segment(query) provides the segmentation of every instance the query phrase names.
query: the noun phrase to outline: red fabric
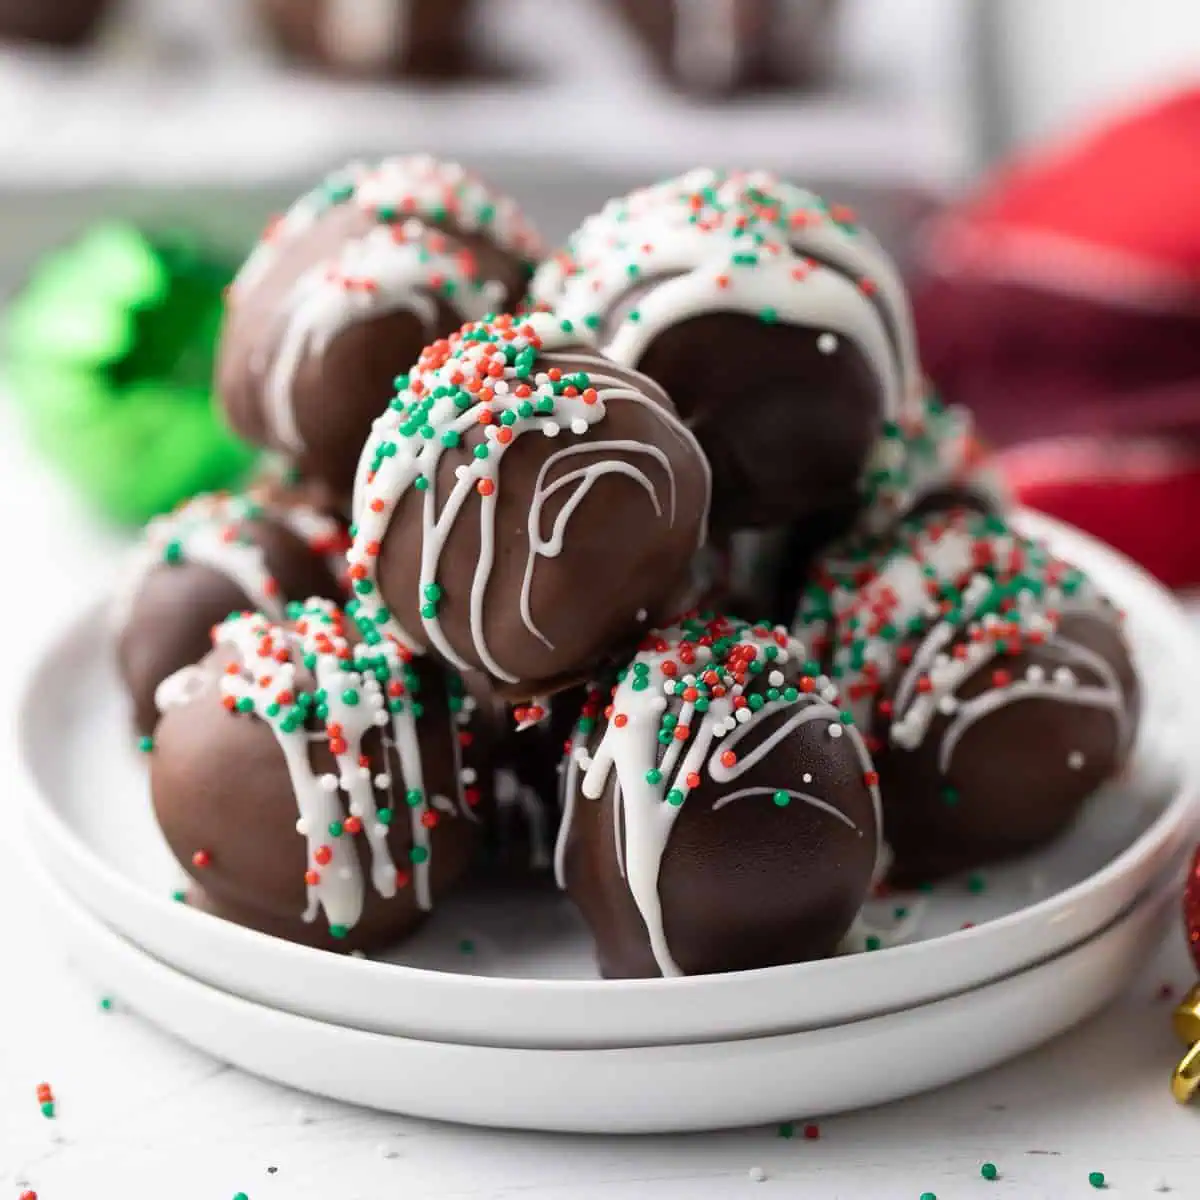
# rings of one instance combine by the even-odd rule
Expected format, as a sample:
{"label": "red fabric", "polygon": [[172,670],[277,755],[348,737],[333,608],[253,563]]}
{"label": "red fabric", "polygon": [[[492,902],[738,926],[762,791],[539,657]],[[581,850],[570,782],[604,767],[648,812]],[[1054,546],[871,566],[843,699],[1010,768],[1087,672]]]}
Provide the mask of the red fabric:
{"label": "red fabric", "polygon": [[1087,439],[1069,442],[1041,442],[1019,447],[1000,455],[1000,465],[1020,502],[1084,529],[1128,555],[1169,586],[1178,589],[1200,586],[1200,457],[1200,453],[1183,453],[1163,442],[1121,444]]}

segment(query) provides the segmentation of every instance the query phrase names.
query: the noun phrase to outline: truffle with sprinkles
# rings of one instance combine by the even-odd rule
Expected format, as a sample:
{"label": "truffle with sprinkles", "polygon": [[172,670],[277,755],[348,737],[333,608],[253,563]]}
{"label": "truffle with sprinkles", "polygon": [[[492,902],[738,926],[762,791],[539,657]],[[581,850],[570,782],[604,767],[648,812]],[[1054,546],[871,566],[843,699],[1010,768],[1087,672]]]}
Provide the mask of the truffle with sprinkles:
{"label": "truffle with sprinkles", "polygon": [[429,660],[418,660],[365,620],[360,627],[327,600],[290,605],[285,623],[251,613],[234,615],[214,631],[214,649],[205,659],[173,676],[150,762],[154,811],[171,851],[194,879],[188,900],[202,909],[279,937],[327,948],[368,949],[394,942],[412,930],[469,865],[490,796],[483,743],[472,723],[473,704],[458,677]]}
{"label": "truffle with sprinkles", "polygon": [[231,424],[247,441],[281,451],[304,473],[326,482],[335,494],[348,499],[359,454],[374,418],[386,407],[394,378],[414,362],[423,346],[469,320],[514,305],[521,295],[541,243],[515,203],[458,166],[420,155],[347,166],[329,177],[273,223],[241,269],[230,290],[218,364],[218,388]]}
{"label": "truffle with sprinkles", "polygon": [[586,679],[603,663],[634,647],[646,630],[685,607],[692,558],[705,537],[710,470],[699,447],[660,388],[638,372],[612,363],[580,342],[568,324],[544,312],[522,318],[503,316],[474,324],[427,348],[413,370],[399,380],[397,398],[377,422],[364,450],[354,497],[354,539],[349,555],[351,583],[371,618],[413,651],[434,653],[458,669],[484,672],[506,700],[530,700]]}
{"label": "truffle with sprinkles", "polygon": [[211,628],[237,609],[258,609],[281,620],[286,602],[313,596],[341,599],[348,536],[344,523],[279,491],[269,501],[254,494],[210,494],[197,496],[172,513],[150,521],[129,563],[114,609],[119,670],[132,701],[136,728],[143,735],[151,734],[158,720],[157,689],[172,674],[202,657],[209,648]]}
{"label": "truffle with sprinkles", "polygon": [[789,522],[855,500],[858,480],[885,422],[898,420],[920,387],[908,300],[895,267],[870,234],[856,224],[851,213],[762,171],[725,173],[702,169],[614,200],[583,224],[562,252],[541,265],[532,283],[532,296],[588,331],[607,355],[645,372],[665,387],[712,462],[714,482],[713,526],[718,530]]}
{"label": "truffle with sprinkles", "polygon": [[867,898],[880,849],[879,783],[863,738],[834,686],[809,659],[802,644],[782,630],[721,616],[690,616],[673,628],[650,633],[629,665],[593,690],[572,738],[563,779],[564,812],[555,861],[558,880],[581,910],[594,935],[601,972],[608,977],[666,976],[758,968],[833,954]]}
{"label": "truffle with sprinkles", "polygon": [[1122,767],[1134,739],[1139,711],[1139,688],[1119,613],[1086,575],[1012,529],[999,517],[962,512],[923,518],[905,527],[895,551],[859,591],[821,615],[833,629],[831,671],[859,725],[868,733],[882,782],[885,834],[895,856],[893,878],[900,883],[928,879],[1017,854],[1047,841],[1066,827],[1089,796]]}

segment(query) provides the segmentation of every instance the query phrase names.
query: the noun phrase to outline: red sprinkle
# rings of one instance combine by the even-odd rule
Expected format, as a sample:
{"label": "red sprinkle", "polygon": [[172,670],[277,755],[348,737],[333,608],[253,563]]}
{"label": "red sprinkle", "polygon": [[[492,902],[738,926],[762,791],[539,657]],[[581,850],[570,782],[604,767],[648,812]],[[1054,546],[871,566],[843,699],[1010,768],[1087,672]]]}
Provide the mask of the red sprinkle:
{"label": "red sprinkle", "polygon": [[201,869],[208,867],[212,861],[210,852],[203,849],[199,849],[192,854],[192,863],[196,868]]}

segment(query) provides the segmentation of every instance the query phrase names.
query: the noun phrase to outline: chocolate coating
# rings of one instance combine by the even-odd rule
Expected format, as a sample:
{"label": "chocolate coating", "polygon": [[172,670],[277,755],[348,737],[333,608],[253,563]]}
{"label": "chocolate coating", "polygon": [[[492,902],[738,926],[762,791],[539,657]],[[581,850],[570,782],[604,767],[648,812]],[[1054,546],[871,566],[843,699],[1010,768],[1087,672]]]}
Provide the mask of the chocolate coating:
{"label": "chocolate coating", "polygon": [[892,878],[901,885],[927,880],[1012,856],[1042,844],[1066,828],[1092,793],[1122,767],[1132,742],[1139,713],[1139,684],[1117,612],[1087,578],[1033,542],[1013,534],[999,518],[964,514],[911,525],[893,556],[835,619],[834,672],[864,727],[870,728],[883,797],[885,834],[895,856]]}
{"label": "chocolate coating", "polygon": [[[117,650],[119,671],[133,705],[134,724],[140,735],[152,734],[159,716],[155,701],[156,688],[170,675],[202,658],[211,648],[211,630],[231,613],[274,601],[281,615],[285,602],[315,596],[338,600],[344,592],[335,572],[335,554],[344,543],[345,533],[339,522],[293,503],[264,505],[247,496],[202,496],[148,525],[129,578],[120,614]],[[301,512],[311,528],[298,528],[296,518]]]}
{"label": "chocolate coating", "polygon": [[75,47],[91,40],[111,5],[111,0],[0,0],[0,39],[39,42],[62,47]]}
{"label": "chocolate coating", "polygon": [[467,73],[470,66],[468,35],[474,0],[257,0],[257,7],[280,47],[288,54],[339,75],[444,79]]}
{"label": "chocolate coating", "polygon": [[[366,610],[382,600],[394,635],[415,649],[439,654],[459,668],[486,673],[500,696],[513,702],[551,693],[587,678],[597,667],[635,644],[646,628],[680,611],[690,586],[690,562],[703,535],[708,503],[708,469],[696,443],[675,415],[668,399],[652,381],[579,344],[545,314],[535,314],[516,329],[507,320],[471,328],[451,343],[429,348],[399,400],[364,451],[364,477],[355,499],[356,539],[348,558]],[[484,402],[453,377],[478,387],[490,364],[507,390]],[[502,369],[504,345],[521,358]]]}
{"label": "chocolate coating", "polygon": [[525,254],[535,252],[536,238],[513,204],[455,166],[417,157],[386,160],[377,166],[348,168],[299,201],[275,226],[244,267],[230,293],[217,366],[217,386],[232,427],[250,442],[282,452],[304,475],[324,482],[341,503],[347,505],[364,440],[394,392],[394,379],[415,362],[423,346],[472,318],[511,307],[523,293],[528,274]]}
{"label": "chocolate coating", "polygon": [[[231,711],[224,702],[225,668],[246,660],[228,645],[219,645],[196,667],[186,696],[168,708],[159,723],[150,760],[151,791],[156,818],[172,852],[193,879],[188,901],[208,912],[286,940],[328,949],[376,949],[398,941],[420,924],[426,914],[418,903],[411,853],[414,841],[403,790],[413,784],[395,747],[371,729],[360,744],[372,777],[386,771],[396,785],[395,812],[384,839],[401,878],[394,896],[385,897],[373,886],[367,828],[356,836],[344,831],[335,842],[349,843],[364,880],[361,915],[341,937],[333,935],[327,913],[318,909],[314,920],[306,921],[306,869],[323,869],[309,857],[306,838],[297,831],[298,805],[293,779],[276,735],[260,712]],[[448,808],[428,808],[437,821],[428,834],[428,881],[433,900],[444,894],[468,869],[481,827],[472,810],[463,806],[456,747],[460,727],[451,711],[446,672],[430,661],[413,664],[424,711],[415,724],[426,797],[460,798]],[[312,773],[337,775],[339,767],[319,721],[311,717],[306,725]],[[485,781],[471,794],[480,812],[492,801]],[[299,670],[296,690],[310,692],[317,686],[309,671]],[[387,792],[375,786],[375,804],[387,806]],[[464,747],[462,763],[473,763],[474,748]]]}
{"label": "chocolate coating", "polygon": [[532,297],[593,334],[606,354],[649,375],[663,386],[704,448],[713,470],[712,526],[716,533],[802,521],[857,500],[860,476],[888,422],[897,419],[918,378],[907,297],[893,262],[847,212],[764,172],[722,173],[698,170],[613,201],[581,225],[562,252],[542,265],[532,283]]}
{"label": "chocolate coating", "polygon": [[[808,678],[802,646],[761,626],[757,632],[739,622],[707,619],[656,636],[662,649],[642,651],[613,691],[611,710],[603,710],[605,691],[597,690],[577,731],[570,769],[564,776],[566,812],[559,850],[561,881],[593,930],[601,972],[611,978],[722,972],[795,962],[832,954],[866,899],[876,859],[879,832],[871,762],[857,733],[820,694],[829,682]],[[695,676],[707,708],[701,713],[663,683]],[[715,695],[719,686],[742,687],[752,715],[745,724],[732,720],[734,694]],[[635,687],[639,665],[647,667],[646,688]],[[749,649],[763,670],[750,672]],[[675,814],[661,848],[663,822]],[[715,642],[713,659],[708,658],[704,638]],[[685,660],[695,649],[694,671]],[[768,646],[780,656],[766,661]]]}

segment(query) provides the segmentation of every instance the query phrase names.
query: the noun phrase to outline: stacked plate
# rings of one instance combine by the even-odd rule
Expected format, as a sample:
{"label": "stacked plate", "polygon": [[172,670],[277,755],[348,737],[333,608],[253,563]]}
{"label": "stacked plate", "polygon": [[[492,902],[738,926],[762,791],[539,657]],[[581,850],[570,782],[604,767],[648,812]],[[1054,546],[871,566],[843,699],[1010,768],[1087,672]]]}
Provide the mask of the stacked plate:
{"label": "stacked plate", "polygon": [[567,902],[548,891],[481,892],[454,899],[390,962],[338,957],[265,937],[172,902],[180,874],[157,834],[112,661],[95,615],[65,633],[36,671],[26,693],[22,737],[29,774],[26,813],[43,911],[80,963],[114,993],[172,1032],[237,1066],[299,1088],[388,1110],[484,1125],[597,1132],[644,1132],[712,1128],[826,1113],[893,1099],[962,1077],[1037,1045],[1086,1017],[1118,992],[1173,916],[1184,858],[1197,834],[1200,758],[1190,729],[1200,725],[1200,702],[1191,686],[1200,658],[1188,620],[1169,596],[1137,569],[1078,533],[1030,516],[1024,523],[1094,574],[1126,610],[1146,694],[1144,731],[1130,772],[1096,799],[1069,835],[1027,859],[922,893],[880,899],[863,917],[889,948],[809,964],[709,977],[619,982],[595,979],[587,934]]}

